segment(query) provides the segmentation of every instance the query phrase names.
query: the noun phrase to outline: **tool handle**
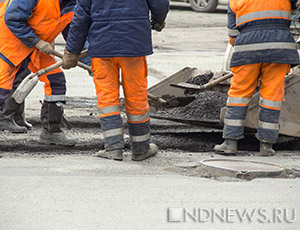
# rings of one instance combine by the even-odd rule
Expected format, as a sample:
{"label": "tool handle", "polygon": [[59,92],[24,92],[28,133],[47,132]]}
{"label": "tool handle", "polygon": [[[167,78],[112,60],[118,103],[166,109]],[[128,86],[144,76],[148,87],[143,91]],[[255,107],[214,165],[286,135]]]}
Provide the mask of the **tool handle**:
{"label": "tool handle", "polygon": [[[89,66],[81,62],[78,62],[77,65],[78,66],[90,72],[92,72],[92,68]],[[53,50],[52,53],[53,55],[58,57],[62,59],[63,58],[63,54],[55,50]],[[88,52],[88,50],[86,50],[82,52],[79,56],[79,58],[86,56]]]}
{"label": "tool handle", "polygon": [[36,76],[38,77],[46,74],[54,70],[55,69],[60,68],[58,67],[62,66],[62,61],[60,62],[58,62],[52,65],[40,70],[37,72],[29,76],[29,79],[31,79]]}
{"label": "tool handle", "polygon": [[148,98],[152,99],[153,100],[157,101],[163,104],[166,104],[168,102],[160,97],[154,95],[148,92]]}
{"label": "tool handle", "polygon": [[203,85],[202,87],[203,89],[207,89],[212,87],[232,77],[234,75],[231,73],[229,73],[215,80]]}

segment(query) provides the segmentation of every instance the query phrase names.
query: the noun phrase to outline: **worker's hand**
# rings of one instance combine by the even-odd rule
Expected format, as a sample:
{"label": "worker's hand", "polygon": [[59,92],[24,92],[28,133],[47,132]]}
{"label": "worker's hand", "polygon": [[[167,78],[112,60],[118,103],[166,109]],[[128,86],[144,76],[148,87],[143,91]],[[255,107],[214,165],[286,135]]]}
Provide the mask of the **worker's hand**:
{"label": "worker's hand", "polygon": [[75,54],[72,53],[65,49],[64,51],[63,60],[62,68],[65,69],[69,69],[76,66],[78,62],[79,58],[79,55]]}
{"label": "worker's hand", "polygon": [[37,49],[41,52],[46,54],[49,55],[52,53],[52,47],[50,43],[42,40],[41,40],[35,45]]}
{"label": "worker's hand", "polygon": [[164,28],[166,24],[164,20],[163,22],[161,22],[153,23],[151,28],[154,30],[157,30],[155,31],[161,32]]}

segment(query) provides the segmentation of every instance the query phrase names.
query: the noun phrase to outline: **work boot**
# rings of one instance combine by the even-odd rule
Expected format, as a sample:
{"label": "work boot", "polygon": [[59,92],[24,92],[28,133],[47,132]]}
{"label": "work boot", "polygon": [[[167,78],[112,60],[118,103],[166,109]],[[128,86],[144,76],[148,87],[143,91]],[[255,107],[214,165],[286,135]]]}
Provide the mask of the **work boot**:
{"label": "work boot", "polygon": [[272,147],[273,144],[272,143],[260,142],[260,155],[263,156],[271,156],[275,155],[275,152]]}
{"label": "work boot", "polygon": [[63,109],[61,104],[49,102],[43,102],[43,103],[41,111],[41,122],[43,127],[39,138],[39,143],[44,144],[51,145],[49,144],[68,146],[73,146],[76,144],[75,140],[69,139],[65,134],[60,128],[60,124],[62,119],[63,113]]}
{"label": "work boot", "polygon": [[15,122],[14,118],[18,105],[18,103],[12,97],[8,97],[5,102],[2,110],[0,113],[0,131],[7,130],[13,133],[25,133],[27,132],[27,128],[22,126],[20,126]]}
{"label": "work boot", "polygon": [[105,150],[101,150],[94,154],[93,155],[94,157],[98,157],[102,158],[111,159],[115,160],[122,161],[123,159],[122,149],[117,149],[115,150],[111,150],[109,151]]}
{"label": "work boot", "polygon": [[50,132],[44,128],[43,127],[39,137],[38,143],[42,144],[51,145],[58,145],[69,146],[73,146],[77,143],[73,140],[68,138],[62,130],[57,132]]}
{"label": "work boot", "polygon": [[25,118],[25,114],[24,110],[25,106],[24,104],[26,103],[22,102],[24,103],[18,104],[14,118],[15,122],[20,126],[23,126],[27,128],[27,130],[31,130],[32,128],[32,124],[28,123]]}
{"label": "work boot", "polygon": [[237,145],[238,141],[236,140],[229,139],[225,139],[225,141],[220,145],[215,145],[214,150],[215,151],[219,153],[222,153],[226,155],[229,155],[237,153]]}
{"label": "work boot", "polygon": [[153,156],[157,154],[158,150],[158,148],[156,144],[152,143],[150,143],[149,146],[148,150],[146,152],[142,153],[133,153],[132,156],[132,160],[135,161],[141,161]]}

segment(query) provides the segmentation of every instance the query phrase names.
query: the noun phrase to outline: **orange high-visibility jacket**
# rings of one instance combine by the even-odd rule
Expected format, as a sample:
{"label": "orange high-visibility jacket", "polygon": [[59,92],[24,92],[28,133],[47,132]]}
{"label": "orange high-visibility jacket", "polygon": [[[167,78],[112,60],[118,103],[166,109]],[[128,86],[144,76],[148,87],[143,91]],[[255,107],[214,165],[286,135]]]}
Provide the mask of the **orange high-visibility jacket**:
{"label": "orange high-visibility jacket", "polygon": [[295,0],[250,0],[229,0],[228,19],[228,30],[230,38],[236,38],[234,45],[234,52],[231,61],[231,66],[237,66],[256,63],[278,63],[295,65],[299,65],[299,58],[296,45],[292,35],[289,30],[291,18],[292,9],[297,1]]}
{"label": "orange high-visibility jacket", "polygon": [[[39,39],[44,40],[50,43],[53,42],[57,35],[64,29],[66,25],[70,23],[72,19],[73,13],[69,14],[64,14],[61,18],[60,5],[59,0],[38,0],[36,5],[32,11],[31,15],[26,21],[27,24],[39,38]],[[0,26],[1,30],[0,37],[0,53],[14,65],[16,66],[20,64],[30,53],[34,51],[33,55],[31,55],[32,64],[38,67],[38,58],[34,58],[37,56],[38,50],[33,47],[31,48],[27,46],[17,37],[12,33],[6,24],[5,19],[5,14],[7,7],[9,7],[11,0],[7,0],[5,4],[0,11]]]}

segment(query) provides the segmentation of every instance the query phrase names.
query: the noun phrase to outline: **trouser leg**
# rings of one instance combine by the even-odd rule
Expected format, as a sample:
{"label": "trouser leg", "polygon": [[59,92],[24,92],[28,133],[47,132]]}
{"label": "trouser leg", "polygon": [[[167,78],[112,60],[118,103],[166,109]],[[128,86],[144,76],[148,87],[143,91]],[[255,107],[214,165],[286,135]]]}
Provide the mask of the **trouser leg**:
{"label": "trouser leg", "polygon": [[279,119],[280,115],[281,105],[284,95],[284,82],[285,76],[290,70],[290,65],[286,64],[275,64],[265,63],[262,67],[260,81],[260,96],[259,107],[260,105],[259,115],[258,128],[256,136],[261,142],[271,143],[275,143],[278,137],[279,129]]}
{"label": "trouser leg", "polygon": [[100,114],[100,123],[104,139],[105,146],[105,150],[101,150],[93,156],[117,160],[122,160],[123,158],[122,153],[124,145],[124,131],[122,119],[120,114],[121,112],[121,108],[119,98],[119,66],[116,58],[93,58],[92,63],[93,73],[93,77],[97,95],[98,101],[97,103]]}
{"label": "trouser leg", "polygon": [[248,65],[238,66],[232,68],[233,76],[228,94],[227,104],[227,110],[224,123],[225,123],[223,134],[223,138],[228,139],[233,139],[238,140],[243,138],[244,128],[244,123],[246,116],[248,105],[257,87],[258,83],[258,79],[260,72],[260,64],[252,64]]}
{"label": "trouser leg", "polygon": [[[40,134],[39,143],[46,144],[54,144],[58,145],[71,146],[75,145],[75,140],[68,138],[65,134],[61,129],[60,126],[63,114],[63,104],[65,103],[66,85],[65,75],[60,68],[58,68],[38,78],[40,81],[44,82],[44,89],[45,93],[44,97],[44,101],[41,108],[41,117],[42,129]],[[57,62],[56,61],[55,58],[41,53],[40,56],[40,70],[47,67]]]}
{"label": "trouser leg", "polygon": [[215,151],[227,154],[232,154],[237,152],[237,140],[244,138],[244,124],[247,112],[248,106],[254,92],[255,92],[258,82],[258,78],[260,70],[260,64],[250,64],[252,65],[247,65],[235,67],[232,68],[233,76],[228,94],[228,98],[226,104],[227,108],[224,123],[223,134],[223,138],[226,140],[220,145],[216,145],[214,148]]}
{"label": "trouser leg", "polygon": [[14,117],[16,113],[18,107],[18,103],[11,97],[10,97],[12,90],[13,82],[17,73],[21,66],[21,65],[14,67],[5,62],[4,60],[0,58],[0,113],[0,130],[7,130],[11,132],[18,133],[22,133],[27,132],[27,131],[26,127],[22,127],[16,124]]}
{"label": "trouser leg", "polygon": [[124,89],[127,118],[131,143],[132,154],[132,160],[143,160],[156,154],[158,150],[157,146],[150,142],[150,130],[149,107],[147,93],[147,65],[145,57],[125,57],[123,58],[119,58],[122,74],[123,89]]}
{"label": "trouser leg", "polygon": [[[16,77],[13,82],[13,86],[11,94],[13,94],[13,93],[21,83],[31,72],[28,68],[28,66],[30,59],[28,58],[26,58],[22,63],[20,68],[16,75]],[[25,99],[24,102],[20,104],[16,107],[16,109],[14,117],[15,121],[19,126],[23,126],[30,130],[31,128],[32,130],[32,124],[26,121],[25,116]]]}

